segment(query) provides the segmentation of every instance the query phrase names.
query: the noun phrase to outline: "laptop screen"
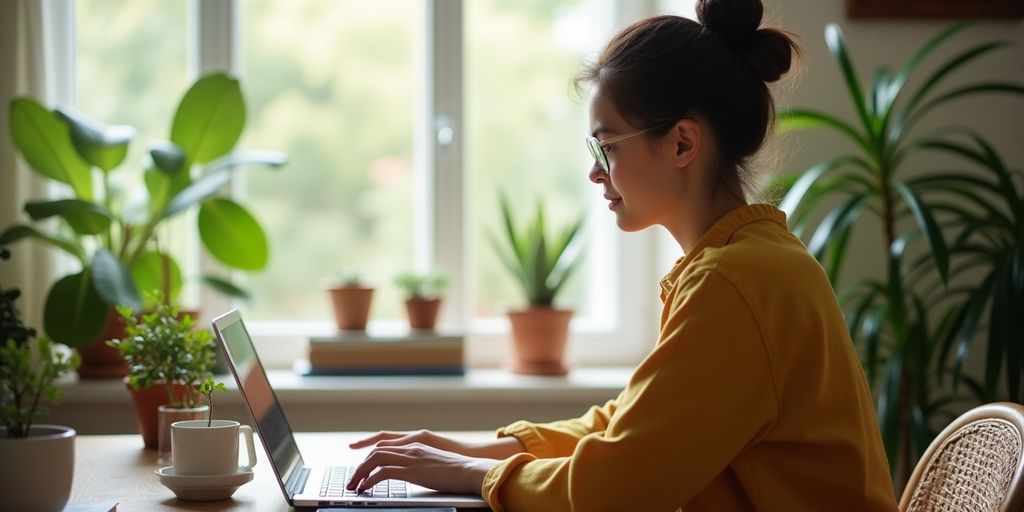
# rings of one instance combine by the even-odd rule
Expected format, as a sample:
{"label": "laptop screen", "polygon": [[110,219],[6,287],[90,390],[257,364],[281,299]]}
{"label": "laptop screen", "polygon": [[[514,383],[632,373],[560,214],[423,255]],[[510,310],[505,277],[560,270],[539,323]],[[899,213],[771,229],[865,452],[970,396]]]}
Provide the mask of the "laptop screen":
{"label": "laptop screen", "polygon": [[291,476],[290,472],[304,464],[294,439],[292,431],[256,353],[255,348],[238,311],[234,310],[214,320],[213,325],[218,338],[221,342],[243,397],[256,423],[257,430],[270,456],[275,472],[282,483],[287,482]]}

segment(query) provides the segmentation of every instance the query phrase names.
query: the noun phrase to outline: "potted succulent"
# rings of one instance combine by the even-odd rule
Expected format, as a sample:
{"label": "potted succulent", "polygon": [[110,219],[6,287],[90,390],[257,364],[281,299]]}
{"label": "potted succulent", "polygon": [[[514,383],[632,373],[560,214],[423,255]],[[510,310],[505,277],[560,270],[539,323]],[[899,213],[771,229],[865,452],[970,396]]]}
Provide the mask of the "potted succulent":
{"label": "potted succulent", "polygon": [[332,302],[337,328],[341,330],[364,330],[368,322],[374,292],[374,288],[366,283],[359,271],[349,269],[342,272],[340,280],[327,289]]}
{"label": "potted succulent", "polygon": [[195,387],[209,377],[214,364],[214,345],[210,331],[194,329],[194,321],[190,315],[182,314],[177,307],[160,303],[154,310],[136,317],[129,308],[118,305],[117,309],[126,325],[126,337],[109,340],[108,345],[117,349],[128,364],[130,372],[124,380],[132,395],[138,427],[147,448],[157,448],[159,440],[158,409],[166,405],[176,409],[202,409]]}
{"label": "potted succulent", "polygon": [[437,318],[441,303],[441,293],[448,284],[447,276],[439,272],[423,273],[406,272],[396,276],[395,284],[404,290],[406,298],[405,302],[410,328],[415,329],[431,330],[435,328]]}
{"label": "potted succulent", "polygon": [[[0,392],[0,461],[0,492],[5,510],[62,510],[70,495],[74,472],[74,452],[75,430],[65,426],[33,424],[35,418],[46,412],[39,402],[45,398],[55,403],[61,395],[61,390],[53,384],[56,379],[79,365],[79,356],[73,353],[70,357],[54,349],[52,342],[44,336],[36,337],[36,331],[22,324],[15,303],[20,294],[19,289],[0,289]],[[33,365],[32,338],[36,339],[37,359]],[[7,259],[10,254],[0,248],[0,258]]]}
{"label": "potted succulent", "polygon": [[577,238],[583,223],[583,216],[553,236],[548,235],[543,203],[539,202],[535,216],[519,228],[514,223],[507,198],[502,194],[500,204],[506,239],[503,244],[492,234],[491,241],[501,260],[521,286],[529,304],[527,309],[507,311],[511,325],[515,356],[511,366],[516,373],[560,375],[568,372],[564,357],[572,311],[556,308],[554,304],[556,298],[581,261]]}
{"label": "potted succulent", "polygon": [[[245,106],[239,82],[220,72],[200,78],[180,100],[171,126],[170,140],[150,143],[148,159],[136,168],[135,177],[119,170],[136,130],[129,126],[108,126],[68,107],[51,111],[30,97],[12,99],[8,121],[14,145],[34,172],[65,185],[71,195],[59,199],[28,201],[23,209],[34,223],[57,217],[61,223],[47,227],[18,223],[0,229],[0,246],[33,237],[73,256],[80,268],[56,281],[47,294],[43,321],[46,334],[55,341],[83,351],[82,377],[114,377],[126,374],[122,360],[101,342],[120,335],[115,305],[125,305],[137,312],[155,305],[145,303],[138,290],[161,289],[167,302],[174,302],[182,285],[182,270],[168,251],[164,232],[169,220],[197,208],[198,231],[205,249],[228,268],[255,271],[268,265],[268,240],[256,219],[246,208],[221,193],[235,169],[253,164],[281,166],[287,158],[281,153],[265,151],[232,151],[245,125]],[[221,292],[246,299],[249,294],[221,278],[207,274],[202,281]]]}

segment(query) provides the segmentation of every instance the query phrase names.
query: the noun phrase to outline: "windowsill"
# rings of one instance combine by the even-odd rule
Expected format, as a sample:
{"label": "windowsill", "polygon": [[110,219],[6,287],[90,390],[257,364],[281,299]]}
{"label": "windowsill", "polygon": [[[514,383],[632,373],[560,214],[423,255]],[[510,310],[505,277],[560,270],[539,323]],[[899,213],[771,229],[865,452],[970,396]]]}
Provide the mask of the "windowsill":
{"label": "windowsill", "polygon": [[[542,422],[581,416],[592,405],[601,405],[613,398],[627,385],[632,369],[625,367],[586,367],[575,369],[564,377],[521,376],[497,368],[472,368],[463,376],[302,376],[290,370],[268,370],[268,376],[293,429],[297,431],[350,431],[431,429],[440,430],[471,430],[492,429],[521,419]],[[120,380],[80,380],[68,378],[57,384],[65,393],[58,406],[53,407],[43,422],[70,426],[83,434],[134,433],[136,429],[131,397]],[[249,423],[251,419],[231,375],[217,377],[229,387],[228,394],[214,394],[215,417]]]}
{"label": "windowsill", "polygon": [[[563,377],[521,375],[494,368],[468,369],[464,376],[302,376],[291,370],[268,370],[268,377],[279,399],[286,404],[312,403],[342,405],[384,400],[393,403],[420,401],[451,402],[502,401],[558,402],[607,395],[615,396],[627,385],[632,369],[624,367],[592,367],[575,369]],[[61,404],[90,403],[127,403],[131,400],[121,380],[81,380],[69,377],[58,384],[64,392]],[[229,397],[239,398],[236,384],[230,375],[220,375],[217,380],[225,382]]]}

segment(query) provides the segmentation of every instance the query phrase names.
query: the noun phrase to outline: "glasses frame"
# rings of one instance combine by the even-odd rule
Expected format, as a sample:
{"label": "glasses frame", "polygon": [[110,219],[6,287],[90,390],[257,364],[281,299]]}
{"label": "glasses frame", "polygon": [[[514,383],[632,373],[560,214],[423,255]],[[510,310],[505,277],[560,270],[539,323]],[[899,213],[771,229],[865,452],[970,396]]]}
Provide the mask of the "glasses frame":
{"label": "glasses frame", "polygon": [[666,125],[662,124],[616,136],[602,141],[593,136],[588,136],[585,140],[592,157],[602,170],[606,173],[610,173],[610,166],[605,151],[605,146],[643,134],[665,126]]}

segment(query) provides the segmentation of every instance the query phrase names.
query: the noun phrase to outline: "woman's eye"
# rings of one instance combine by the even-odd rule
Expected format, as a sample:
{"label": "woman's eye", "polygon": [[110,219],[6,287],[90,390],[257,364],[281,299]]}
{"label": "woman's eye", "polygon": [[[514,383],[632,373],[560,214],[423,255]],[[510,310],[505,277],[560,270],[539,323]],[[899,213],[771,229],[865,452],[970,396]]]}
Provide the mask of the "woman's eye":
{"label": "woman's eye", "polygon": [[609,153],[614,151],[614,146],[612,145],[605,145],[601,146],[603,151],[606,153]]}

